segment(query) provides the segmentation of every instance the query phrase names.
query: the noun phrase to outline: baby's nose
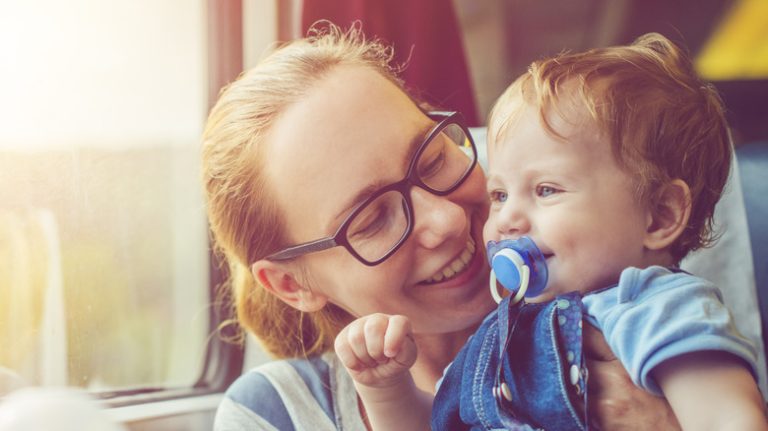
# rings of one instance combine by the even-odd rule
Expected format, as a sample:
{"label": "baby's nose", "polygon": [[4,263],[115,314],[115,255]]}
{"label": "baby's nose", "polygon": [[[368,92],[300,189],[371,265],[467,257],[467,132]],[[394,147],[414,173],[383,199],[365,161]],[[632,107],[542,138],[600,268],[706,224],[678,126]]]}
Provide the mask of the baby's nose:
{"label": "baby's nose", "polygon": [[497,219],[498,231],[502,239],[514,239],[526,234],[530,231],[531,226],[530,219],[522,207],[523,206],[511,204],[507,202],[498,214]]}

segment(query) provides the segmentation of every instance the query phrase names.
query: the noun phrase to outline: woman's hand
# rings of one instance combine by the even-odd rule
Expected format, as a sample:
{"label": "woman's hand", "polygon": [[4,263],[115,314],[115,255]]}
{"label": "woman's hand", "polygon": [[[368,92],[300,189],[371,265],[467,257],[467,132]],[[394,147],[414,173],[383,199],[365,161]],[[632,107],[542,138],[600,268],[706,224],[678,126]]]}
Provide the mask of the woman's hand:
{"label": "woman's hand", "polygon": [[634,385],[625,369],[608,347],[601,332],[587,323],[584,327],[584,343],[585,355],[589,372],[588,394],[590,419],[599,429],[609,431],[672,430],[681,430],[680,426],[670,406],[664,398],[657,397]]}
{"label": "woman's hand", "polygon": [[410,379],[409,369],[414,364],[417,354],[417,349],[412,337],[410,322],[405,316],[395,315],[387,315],[379,313],[358,318],[340,332],[335,341],[335,350],[342,364],[346,367],[356,384],[376,388],[384,388],[401,383],[404,378]]}

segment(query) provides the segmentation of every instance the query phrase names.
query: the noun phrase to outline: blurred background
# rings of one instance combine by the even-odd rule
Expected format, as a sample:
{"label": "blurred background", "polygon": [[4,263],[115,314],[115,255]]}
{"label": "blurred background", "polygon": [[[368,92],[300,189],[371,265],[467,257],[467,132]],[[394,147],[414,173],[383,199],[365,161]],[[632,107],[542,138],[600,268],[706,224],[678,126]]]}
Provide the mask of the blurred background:
{"label": "blurred background", "polygon": [[369,0],[304,0],[298,7],[301,18],[299,31],[282,34],[283,40],[298,35],[316,20],[324,18],[345,26],[358,19],[366,31],[395,45],[397,60],[409,60],[404,75],[407,82],[431,102],[461,110],[476,126],[484,123],[495,97],[534,60],[566,51],[581,51],[589,48],[631,43],[636,37],[649,32],[659,32],[688,49],[695,61],[698,72],[706,79],[714,82],[726,100],[737,142],[768,137],[768,84],[768,3],[763,0],[678,0],[674,1],[602,0],[548,0],[538,1],[514,0],[434,0],[411,2],[404,0],[375,1]]}
{"label": "blurred background", "polygon": [[303,35],[311,24],[325,18],[345,27],[358,20],[367,34],[394,45],[407,85],[424,99],[443,108],[462,111],[474,127],[483,124],[496,96],[535,59],[563,51],[629,43],[640,35],[655,30],[688,48],[701,75],[715,84],[725,100],[736,145],[768,139],[768,0],[252,0],[41,0],[33,2],[0,0],[0,323],[0,394],[25,385],[67,385],[85,388],[105,398],[138,393],[221,390],[242,370],[242,348],[223,342],[217,329],[229,310],[218,291],[223,275],[211,254],[199,177],[199,141],[206,115],[220,88],[281,43]]}
{"label": "blurred background", "polygon": [[725,101],[736,144],[768,138],[768,2],[761,0],[677,0],[673,1],[603,0],[568,1],[564,0],[527,1],[521,0],[494,0],[488,1],[456,0],[455,4],[464,34],[480,118],[485,119],[492,102],[504,88],[534,60],[546,55],[554,55],[564,50],[579,51],[597,47],[631,43],[637,37],[648,32],[659,32],[687,49],[693,57],[697,71],[705,79],[715,84]]}

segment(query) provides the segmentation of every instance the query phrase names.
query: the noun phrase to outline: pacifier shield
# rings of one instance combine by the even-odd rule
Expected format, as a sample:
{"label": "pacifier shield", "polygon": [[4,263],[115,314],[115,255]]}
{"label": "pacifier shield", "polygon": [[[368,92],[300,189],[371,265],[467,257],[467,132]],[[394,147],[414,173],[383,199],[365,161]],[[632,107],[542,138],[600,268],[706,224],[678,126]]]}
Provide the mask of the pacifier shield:
{"label": "pacifier shield", "polygon": [[545,258],[533,241],[525,236],[515,240],[489,241],[487,245],[487,254],[491,268],[491,293],[496,301],[500,302],[501,298],[496,286],[496,280],[514,296],[511,302],[517,302],[524,297],[535,297],[542,293],[546,286],[548,275]]}
{"label": "pacifier shield", "polygon": [[518,290],[521,283],[521,272],[522,266],[526,264],[522,256],[516,251],[510,248],[503,248],[492,257],[491,266],[495,274],[497,279],[503,286],[509,290]]}

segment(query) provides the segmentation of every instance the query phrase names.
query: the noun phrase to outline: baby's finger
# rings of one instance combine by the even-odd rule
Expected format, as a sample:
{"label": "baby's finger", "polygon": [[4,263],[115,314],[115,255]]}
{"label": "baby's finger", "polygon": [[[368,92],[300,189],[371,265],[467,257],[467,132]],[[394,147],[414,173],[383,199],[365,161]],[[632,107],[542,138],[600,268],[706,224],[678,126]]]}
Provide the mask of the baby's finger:
{"label": "baby's finger", "polygon": [[364,326],[364,333],[366,342],[367,352],[370,357],[380,363],[386,362],[388,358],[384,355],[384,342],[385,336],[388,326],[389,316],[382,314],[373,314],[366,319]]}
{"label": "baby's finger", "polygon": [[374,367],[379,364],[368,354],[367,345],[364,329],[366,318],[361,318],[348,325],[346,329],[346,342],[354,354],[361,363],[368,367]]}
{"label": "baby's finger", "polygon": [[412,331],[410,321],[404,316],[397,315],[390,317],[384,341],[384,352],[386,355],[402,365],[409,367],[415,362],[417,351],[415,343],[412,337]]}
{"label": "baby's finger", "polygon": [[363,363],[359,361],[348,342],[346,328],[335,338],[334,349],[337,356],[344,367],[348,369],[358,371],[363,369],[364,367]]}

